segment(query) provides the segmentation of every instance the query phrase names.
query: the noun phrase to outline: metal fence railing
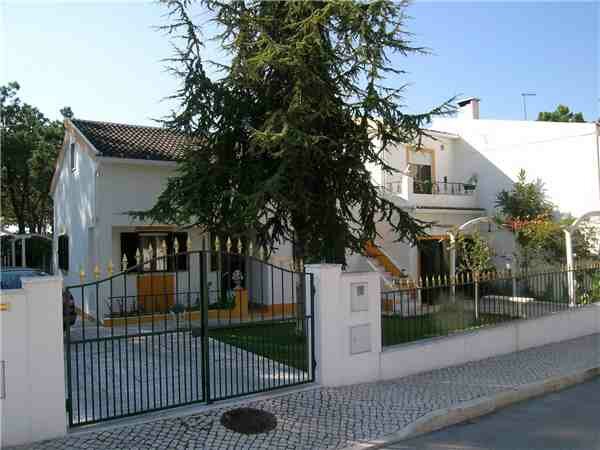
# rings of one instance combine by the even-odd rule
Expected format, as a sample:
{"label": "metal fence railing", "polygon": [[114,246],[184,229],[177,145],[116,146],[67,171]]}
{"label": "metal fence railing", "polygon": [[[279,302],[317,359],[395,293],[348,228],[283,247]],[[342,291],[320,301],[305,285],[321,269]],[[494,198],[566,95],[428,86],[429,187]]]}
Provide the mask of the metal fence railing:
{"label": "metal fence railing", "polygon": [[450,195],[474,195],[476,188],[475,184],[443,181],[427,181],[413,180],[413,192],[416,194]]}
{"label": "metal fence railing", "polygon": [[600,301],[600,264],[536,273],[486,272],[476,277],[469,274],[460,275],[452,279],[443,276],[428,278],[419,282],[382,293],[382,345],[389,346],[494,325],[507,321],[531,319]]}
{"label": "metal fence railing", "polygon": [[[207,403],[312,382],[316,367],[314,345],[314,301],[313,276],[295,265],[289,268],[270,264],[263,251],[253,252],[251,245],[244,253],[240,241],[234,250],[229,243],[225,249],[181,251],[176,239],[171,249],[164,240],[156,254],[152,248],[147,253],[157,255],[144,258],[138,248],[131,264],[125,253],[122,263],[122,272],[112,274],[112,263],[107,267],[108,277],[100,279],[100,267],[94,269],[94,281],[84,280],[85,273],[81,273],[82,283],[65,287],[75,301],[79,316],[75,325],[66,329],[65,346],[68,424],[77,426],[201,402]],[[185,248],[192,248],[189,240]]]}

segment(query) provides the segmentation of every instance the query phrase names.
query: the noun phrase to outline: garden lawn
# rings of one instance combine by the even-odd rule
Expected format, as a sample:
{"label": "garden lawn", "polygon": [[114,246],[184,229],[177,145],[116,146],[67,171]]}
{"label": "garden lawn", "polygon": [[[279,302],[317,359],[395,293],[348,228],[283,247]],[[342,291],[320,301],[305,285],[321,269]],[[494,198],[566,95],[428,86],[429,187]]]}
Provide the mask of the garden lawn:
{"label": "garden lawn", "polygon": [[[296,335],[296,321],[269,322],[228,328],[218,328],[209,330],[209,336],[220,341],[302,370],[307,370],[308,364],[308,354],[307,349],[308,337]],[[383,316],[383,346],[389,346],[437,336],[442,336],[461,331],[499,323],[516,319],[511,316],[495,314],[481,314],[476,321],[471,312],[452,311],[434,313],[416,317]]]}
{"label": "garden lawn", "polygon": [[477,321],[472,312],[452,311],[450,312],[440,312],[414,317],[386,316],[382,316],[383,328],[383,345],[386,346],[399,344],[432,337],[447,335],[454,332],[468,330],[488,325],[492,325],[503,322],[516,319],[509,315],[491,314],[480,314]]}
{"label": "garden lawn", "polygon": [[236,327],[209,329],[209,337],[282,363],[286,365],[306,371],[308,366],[307,337],[296,334],[296,320],[289,321],[272,321]]}

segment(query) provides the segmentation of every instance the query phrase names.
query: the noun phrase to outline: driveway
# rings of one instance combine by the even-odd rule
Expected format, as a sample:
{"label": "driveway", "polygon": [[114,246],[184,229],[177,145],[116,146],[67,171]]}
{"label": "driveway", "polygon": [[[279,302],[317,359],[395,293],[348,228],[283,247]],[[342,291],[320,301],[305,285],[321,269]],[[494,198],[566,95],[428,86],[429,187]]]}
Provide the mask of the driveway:
{"label": "driveway", "polygon": [[[80,327],[74,327],[71,331],[70,365],[72,392],[71,406],[74,424],[107,419],[197,402],[207,401],[203,386],[202,365],[202,343],[189,331],[168,331],[157,333],[149,328],[130,327],[125,336],[125,329],[111,329],[93,326],[85,329],[86,340],[98,337],[98,341],[82,341],[83,331]],[[208,342],[208,358],[211,401],[308,381],[309,373],[209,337]]]}
{"label": "driveway", "polygon": [[591,381],[559,392],[512,406],[493,414],[470,421],[424,436],[385,447],[385,449],[404,450],[441,450],[445,449],[460,450],[593,450],[600,449],[600,377]]}

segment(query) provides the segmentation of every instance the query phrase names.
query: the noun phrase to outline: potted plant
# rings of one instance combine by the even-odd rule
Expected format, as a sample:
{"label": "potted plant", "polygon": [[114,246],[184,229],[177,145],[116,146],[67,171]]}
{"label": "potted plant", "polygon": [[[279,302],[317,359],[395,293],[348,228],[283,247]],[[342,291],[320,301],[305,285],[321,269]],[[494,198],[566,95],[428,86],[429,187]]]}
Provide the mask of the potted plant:
{"label": "potted plant", "polygon": [[475,190],[478,180],[477,174],[473,174],[467,181],[464,185],[464,189],[466,193],[471,193]]}

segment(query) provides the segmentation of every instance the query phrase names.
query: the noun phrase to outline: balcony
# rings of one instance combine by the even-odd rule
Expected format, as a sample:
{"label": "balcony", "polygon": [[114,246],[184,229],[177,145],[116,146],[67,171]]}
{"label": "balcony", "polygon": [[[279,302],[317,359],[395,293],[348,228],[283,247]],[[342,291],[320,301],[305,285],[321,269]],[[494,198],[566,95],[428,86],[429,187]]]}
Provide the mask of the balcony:
{"label": "balcony", "polygon": [[438,195],[466,195],[471,196],[475,195],[476,185],[465,183],[442,181],[430,182],[432,181],[421,181],[413,180],[413,194]]}
{"label": "balcony", "polygon": [[413,179],[410,175],[404,174],[396,174],[394,178],[384,183],[383,190],[386,195],[393,197],[400,198],[417,207],[446,208],[479,208],[479,202],[477,188],[475,184],[445,181],[421,181]]}

